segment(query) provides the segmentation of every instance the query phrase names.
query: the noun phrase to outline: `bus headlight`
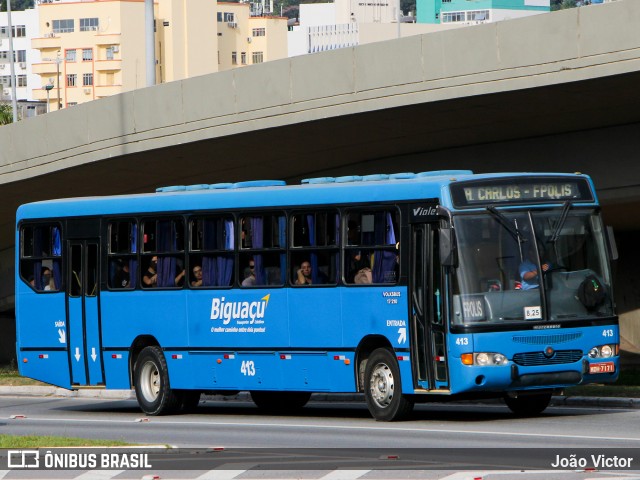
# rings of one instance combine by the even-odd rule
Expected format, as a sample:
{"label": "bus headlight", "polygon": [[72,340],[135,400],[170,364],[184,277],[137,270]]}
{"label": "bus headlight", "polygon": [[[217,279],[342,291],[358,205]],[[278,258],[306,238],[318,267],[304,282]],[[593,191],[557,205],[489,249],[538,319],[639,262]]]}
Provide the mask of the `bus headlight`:
{"label": "bus headlight", "polygon": [[594,347],[589,350],[588,355],[589,358],[610,358],[614,356],[618,355],[618,344],[613,344],[611,345],[603,345]]}
{"label": "bus headlight", "polygon": [[507,365],[508,361],[505,355],[500,353],[490,352],[480,352],[471,354],[471,353],[461,355],[461,360],[464,365],[489,366],[494,366]]}

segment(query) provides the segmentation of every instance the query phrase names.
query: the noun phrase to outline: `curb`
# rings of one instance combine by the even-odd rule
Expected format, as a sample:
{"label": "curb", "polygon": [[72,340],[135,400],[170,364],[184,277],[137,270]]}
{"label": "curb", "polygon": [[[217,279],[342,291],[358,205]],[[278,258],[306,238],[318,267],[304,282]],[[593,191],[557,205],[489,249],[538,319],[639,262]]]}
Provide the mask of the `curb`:
{"label": "curb", "polygon": [[[135,390],[82,389],[74,391],[52,386],[0,386],[0,396],[56,397],[79,398],[91,398],[121,400],[136,400]],[[559,396],[553,396],[551,402],[551,406],[585,406],[634,409],[640,409],[640,398],[614,397]],[[357,402],[364,403],[365,399],[363,394],[314,393],[311,398],[311,402]],[[204,395],[202,400],[209,401],[252,402],[249,392],[241,392],[234,395]]]}

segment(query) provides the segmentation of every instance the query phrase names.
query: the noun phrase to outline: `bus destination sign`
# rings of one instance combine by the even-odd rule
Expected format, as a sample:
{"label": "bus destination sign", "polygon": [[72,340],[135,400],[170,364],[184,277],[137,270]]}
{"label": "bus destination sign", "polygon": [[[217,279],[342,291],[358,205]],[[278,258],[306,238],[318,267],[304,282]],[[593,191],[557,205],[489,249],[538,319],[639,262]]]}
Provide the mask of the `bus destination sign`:
{"label": "bus destination sign", "polygon": [[461,182],[451,185],[452,197],[455,207],[476,207],[482,205],[548,203],[571,201],[594,201],[587,179],[577,178],[529,178],[523,177],[505,179],[491,180],[484,182],[475,181],[469,182]]}

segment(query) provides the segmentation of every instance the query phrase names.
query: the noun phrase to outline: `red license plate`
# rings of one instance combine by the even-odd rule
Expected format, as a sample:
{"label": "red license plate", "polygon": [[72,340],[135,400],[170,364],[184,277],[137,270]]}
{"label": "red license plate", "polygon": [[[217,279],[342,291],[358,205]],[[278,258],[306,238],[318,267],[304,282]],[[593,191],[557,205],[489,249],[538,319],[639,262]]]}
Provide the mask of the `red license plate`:
{"label": "red license plate", "polygon": [[589,373],[592,374],[603,373],[607,373],[614,372],[615,370],[615,366],[613,362],[606,362],[602,363],[590,364]]}

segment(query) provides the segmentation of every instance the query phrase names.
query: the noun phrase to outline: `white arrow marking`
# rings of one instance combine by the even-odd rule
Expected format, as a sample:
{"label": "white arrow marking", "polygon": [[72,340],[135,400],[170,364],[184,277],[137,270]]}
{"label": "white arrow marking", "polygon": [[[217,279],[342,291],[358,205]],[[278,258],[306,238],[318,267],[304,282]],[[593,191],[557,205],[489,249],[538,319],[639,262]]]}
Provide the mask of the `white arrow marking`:
{"label": "white arrow marking", "polygon": [[92,359],[95,363],[97,356],[95,351],[95,347],[92,347],[92,351],[91,356]]}
{"label": "white arrow marking", "polygon": [[59,342],[64,344],[65,342],[66,344],[66,331],[62,329],[58,329],[59,337]]}
{"label": "white arrow marking", "polygon": [[76,347],[76,352],[74,356],[75,356],[77,362],[78,361],[79,361],[81,357],[79,349],[79,347]]}
{"label": "white arrow marking", "polygon": [[398,331],[399,334],[398,343],[405,343],[406,341],[406,328],[399,328]]}

